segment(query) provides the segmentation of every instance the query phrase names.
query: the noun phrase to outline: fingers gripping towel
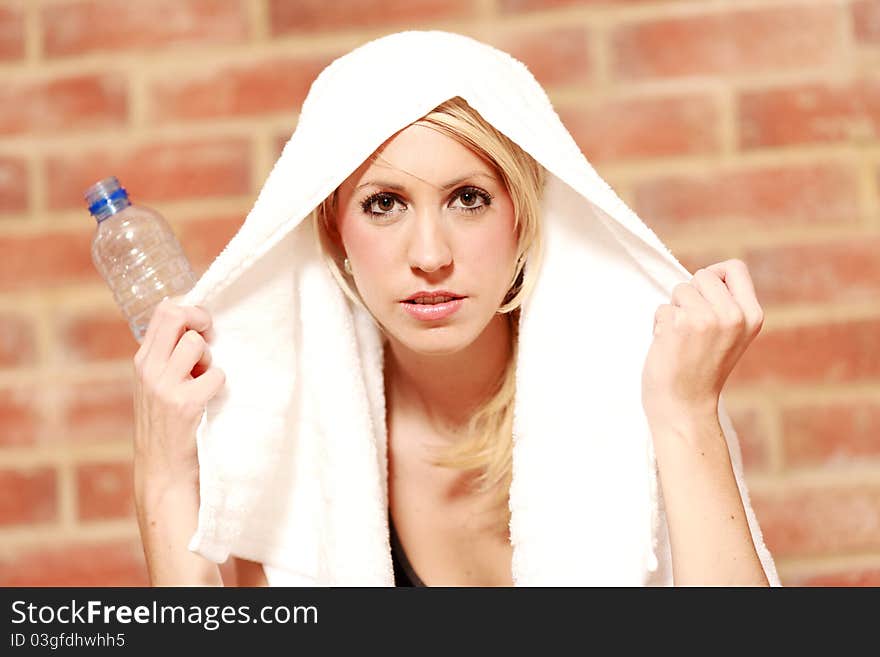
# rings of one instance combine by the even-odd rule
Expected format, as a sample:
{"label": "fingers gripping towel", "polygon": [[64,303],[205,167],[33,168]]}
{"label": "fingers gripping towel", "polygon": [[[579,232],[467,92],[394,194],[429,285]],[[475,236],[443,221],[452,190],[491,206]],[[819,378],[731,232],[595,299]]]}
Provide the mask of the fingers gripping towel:
{"label": "fingers gripping towel", "polygon": [[[439,31],[405,31],[372,40],[330,63],[314,81],[303,104],[297,125],[241,228],[182,302],[205,306],[214,319],[213,360],[226,374],[225,388],[208,403],[197,436],[201,475],[198,525],[188,548],[215,562],[224,562],[230,554],[263,563],[270,585],[394,586],[388,525],[387,452],[381,333],[370,314],[347,299],[321,258],[309,213],[389,138],[448,99],[458,96],[545,167],[548,175],[541,206],[545,248],[537,282],[520,313],[510,503],[514,585],[635,585],[672,583],[670,551],[650,433],[641,405],[641,370],[651,342],[655,307],[669,301],[673,287],[692,276],[594,171],[555,112],[547,96],[526,66],[506,53],[462,35]],[[771,584],[779,582],[749,502],[737,440],[722,400],[718,409],[757,549]],[[377,72],[392,71],[398,84],[388,102],[371,102]]]}

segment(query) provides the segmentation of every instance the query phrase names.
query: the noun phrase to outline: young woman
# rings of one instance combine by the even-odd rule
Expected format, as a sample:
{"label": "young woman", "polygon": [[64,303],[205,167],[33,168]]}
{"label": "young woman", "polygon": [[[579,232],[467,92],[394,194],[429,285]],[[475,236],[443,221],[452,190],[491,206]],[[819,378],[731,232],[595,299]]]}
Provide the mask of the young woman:
{"label": "young woman", "polygon": [[[365,307],[382,330],[388,449],[388,510],[397,585],[510,586],[512,582],[509,500],[518,316],[540,266],[542,219],[539,208],[546,175],[544,168],[457,96],[393,135],[311,213],[322,253],[334,278],[351,301]],[[669,303],[656,309],[653,343],[644,363],[641,400],[651,428],[664,500],[676,584],[768,585],[768,581],[756,551],[718,417],[718,399],[728,374],[761,327],[763,316],[744,264],[730,260],[698,271],[689,283],[678,285]],[[136,376],[135,474],[139,523],[152,583],[222,585],[219,566],[187,550],[199,509],[199,470],[195,434],[205,404],[225,385],[223,370],[210,359],[211,315],[203,308],[164,301],[158,308],[134,360]],[[235,557],[238,585],[266,585],[263,565]]]}

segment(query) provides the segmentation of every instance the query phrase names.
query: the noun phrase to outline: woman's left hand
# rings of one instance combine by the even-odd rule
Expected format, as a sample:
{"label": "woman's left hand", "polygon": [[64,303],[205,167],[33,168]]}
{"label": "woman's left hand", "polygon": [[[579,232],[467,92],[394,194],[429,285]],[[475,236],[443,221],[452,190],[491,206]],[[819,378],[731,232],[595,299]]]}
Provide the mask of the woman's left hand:
{"label": "woman's left hand", "polygon": [[763,326],[763,311],[757,300],[752,282],[745,263],[740,260],[732,259],[698,270],[689,282],[675,286],[669,304],[661,304],[655,313],[654,338],[645,361],[642,378],[642,403],[650,424],[660,426],[665,422],[679,422],[684,417],[709,413],[716,417],[719,397],[726,380],[741,356]]}

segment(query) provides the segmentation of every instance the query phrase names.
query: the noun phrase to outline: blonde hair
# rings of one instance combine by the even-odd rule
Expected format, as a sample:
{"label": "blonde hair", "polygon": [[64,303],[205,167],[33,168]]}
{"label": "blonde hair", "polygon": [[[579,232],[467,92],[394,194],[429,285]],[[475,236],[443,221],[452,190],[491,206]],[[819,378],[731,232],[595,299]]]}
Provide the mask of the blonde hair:
{"label": "blonde hair", "polygon": [[[505,505],[504,524],[507,525],[507,503],[512,472],[512,431],[515,390],[515,370],[518,348],[518,327],[521,304],[534,286],[542,255],[542,234],[540,228],[540,201],[546,179],[545,169],[516,144],[493,127],[460,97],[454,97],[440,105],[413,124],[429,127],[454,139],[485,159],[499,172],[512,200],[518,237],[517,263],[510,288],[497,312],[506,315],[511,327],[511,357],[493,392],[472,414],[465,430],[466,437],[444,447],[433,461],[434,465],[472,471],[476,474],[476,492],[484,493],[494,489],[493,504]],[[352,302],[366,308],[360,296],[350,283],[340,264],[341,253],[330,234],[335,232],[338,188],[313,211],[312,218],[320,249],[331,273]]]}

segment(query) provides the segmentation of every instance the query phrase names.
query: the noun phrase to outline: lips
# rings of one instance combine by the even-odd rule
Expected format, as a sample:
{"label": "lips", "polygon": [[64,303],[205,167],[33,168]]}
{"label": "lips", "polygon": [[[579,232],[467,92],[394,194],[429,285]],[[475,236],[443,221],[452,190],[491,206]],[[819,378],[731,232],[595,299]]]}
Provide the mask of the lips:
{"label": "lips", "polygon": [[447,301],[438,303],[429,303],[401,302],[401,305],[405,312],[411,317],[424,322],[434,322],[446,319],[454,315],[461,307],[466,299],[464,298],[458,298]]}
{"label": "lips", "polygon": [[441,296],[435,296],[433,297],[420,297],[414,300],[407,300],[406,302],[411,304],[426,305],[432,305],[452,301],[461,297]]}
{"label": "lips", "polygon": [[405,303],[416,305],[433,305],[445,303],[464,298],[463,296],[447,290],[436,290],[434,291],[421,291],[413,294],[404,300]]}

